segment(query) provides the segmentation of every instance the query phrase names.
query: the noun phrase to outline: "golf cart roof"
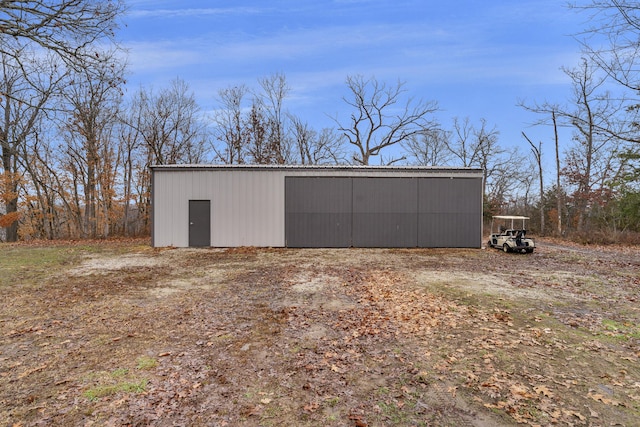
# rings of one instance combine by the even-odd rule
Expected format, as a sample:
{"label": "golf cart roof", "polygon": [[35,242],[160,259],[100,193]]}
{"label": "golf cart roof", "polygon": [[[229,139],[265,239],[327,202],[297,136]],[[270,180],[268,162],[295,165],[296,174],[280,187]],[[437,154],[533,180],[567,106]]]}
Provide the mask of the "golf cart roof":
{"label": "golf cart roof", "polygon": [[494,219],[498,219],[515,220],[525,220],[529,219],[529,217],[521,216],[513,216],[503,215],[499,215],[497,216],[493,216]]}

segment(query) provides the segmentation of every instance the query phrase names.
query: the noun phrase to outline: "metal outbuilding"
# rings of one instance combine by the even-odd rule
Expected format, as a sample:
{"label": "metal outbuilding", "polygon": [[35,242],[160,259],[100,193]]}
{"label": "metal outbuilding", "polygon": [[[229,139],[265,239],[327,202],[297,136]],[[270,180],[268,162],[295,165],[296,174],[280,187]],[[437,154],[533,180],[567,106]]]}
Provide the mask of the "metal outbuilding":
{"label": "metal outbuilding", "polygon": [[249,246],[272,247],[462,247],[479,248],[482,244],[482,208],[483,174],[481,169],[462,168],[354,166],[153,165],[152,170],[152,246],[157,247],[228,247]]}

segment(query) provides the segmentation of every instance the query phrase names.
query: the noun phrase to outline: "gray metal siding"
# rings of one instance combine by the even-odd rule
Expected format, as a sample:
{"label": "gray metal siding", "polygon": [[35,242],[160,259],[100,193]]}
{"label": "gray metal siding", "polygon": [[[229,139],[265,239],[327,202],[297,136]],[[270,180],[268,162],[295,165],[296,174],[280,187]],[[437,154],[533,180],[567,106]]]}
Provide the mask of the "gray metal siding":
{"label": "gray metal siding", "polygon": [[287,247],[351,247],[351,216],[352,202],[351,179],[336,177],[285,177],[285,239]]}
{"label": "gray metal siding", "polygon": [[482,232],[482,179],[423,178],[419,180],[418,195],[419,209],[418,220],[418,247],[480,247]]}
{"label": "gray metal siding", "polygon": [[479,247],[481,243],[481,179],[419,178],[384,178],[286,177],[285,182],[286,216],[285,223],[287,247]]}
{"label": "gray metal siding", "polygon": [[353,178],[353,247],[417,247],[417,179],[411,178]]}

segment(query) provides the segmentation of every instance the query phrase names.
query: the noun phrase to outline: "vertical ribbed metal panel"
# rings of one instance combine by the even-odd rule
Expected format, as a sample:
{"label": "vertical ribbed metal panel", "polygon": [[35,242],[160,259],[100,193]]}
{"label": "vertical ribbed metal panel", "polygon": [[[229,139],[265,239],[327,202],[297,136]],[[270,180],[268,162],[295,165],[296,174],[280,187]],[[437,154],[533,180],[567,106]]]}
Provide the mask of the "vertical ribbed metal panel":
{"label": "vertical ribbed metal panel", "polygon": [[351,217],[352,201],[351,178],[327,177],[285,177],[285,225],[286,247],[351,247]]}
{"label": "vertical ribbed metal panel", "polygon": [[215,196],[213,200],[212,217],[212,246],[224,247],[247,246],[269,246],[280,247],[284,246],[284,173],[277,171],[219,171],[207,180],[212,186],[212,192]]}
{"label": "vertical ribbed metal panel", "polygon": [[417,180],[413,178],[353,178],[353,247],[417,247]]}
{"label": "vertical ribbed metal panel", "polygon": [[181,194],[187,185],[185,172],[159,173],[156,172],[154,178],[154,244],[157,246],[171,246],[184,247],[188,246],[188,198],[183,198]]}
{"label": "vertical ribbed metal panel", "polygon": [[421,178],[419,183],[418,247],[480,247],[482,238],[482,179]]}
{"label": "vertical ribbed metal panel", "polygon": [[154,246],[165,246],[187,247],[189,233],[188,200],[211,200],[211,245],[221,247],[248,246],[269,246],[280,247],[284,246],[284,173],[275,171],[196,171],[185,171],[154,172]]}

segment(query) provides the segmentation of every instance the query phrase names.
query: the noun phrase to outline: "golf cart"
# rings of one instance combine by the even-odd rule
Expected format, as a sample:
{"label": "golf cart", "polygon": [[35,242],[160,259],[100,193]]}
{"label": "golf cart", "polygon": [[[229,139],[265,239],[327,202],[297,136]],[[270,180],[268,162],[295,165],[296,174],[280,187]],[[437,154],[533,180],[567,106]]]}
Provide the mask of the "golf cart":
{"label": "golf cart", "polygon": [[[488,246],[501,249],[505,252],[532,253],[535,247],[535,243],[533,239],[525,237],[526,233],[525,221],[530,217],[518,216],[493,216],[491,227],[491,236],[488,242]],[[497,233],[494,232],[494,226],[497,226]],[[522,227],[516,228],[521,221]]]}

